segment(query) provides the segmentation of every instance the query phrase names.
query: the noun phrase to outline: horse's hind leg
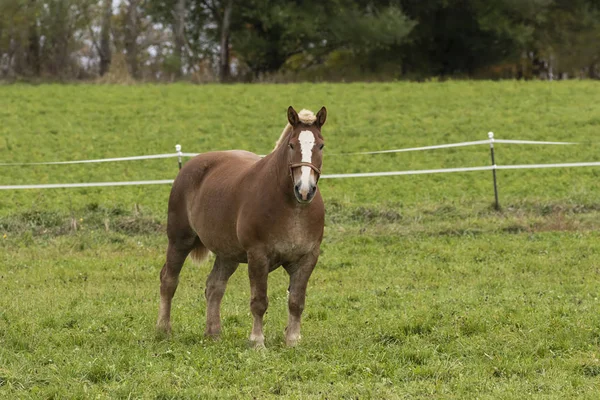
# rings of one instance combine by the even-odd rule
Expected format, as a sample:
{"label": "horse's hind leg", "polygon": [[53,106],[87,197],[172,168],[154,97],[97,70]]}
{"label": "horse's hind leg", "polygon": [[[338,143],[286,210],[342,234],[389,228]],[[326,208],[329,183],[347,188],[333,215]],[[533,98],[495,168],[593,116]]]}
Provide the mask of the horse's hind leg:
{"label": "horse's hind leg", "polygon": [[166,261],[160,273],[160,302],[159,313],[156,327],[158,331],[165,334],[169,334],[171,330],[170,316],[172,299],[177,288],[181,269],[186,258],[193,248],[203,245],[199,241],[197,237],[189,236],[184,239],[180,239],[175,241],[170,239],[167,250]]}
{"label": "horse's hind leg", "polygon": [[219,336],[221,328],[220,319],[220,308],[222,299],[229,279],[236,270],[239,264],[234,261],[229,261],[217,256],[213,266],[212,270],[207,279],[206,284],[205,294],[207,302],[206,325],[205,335],[216,338]]}

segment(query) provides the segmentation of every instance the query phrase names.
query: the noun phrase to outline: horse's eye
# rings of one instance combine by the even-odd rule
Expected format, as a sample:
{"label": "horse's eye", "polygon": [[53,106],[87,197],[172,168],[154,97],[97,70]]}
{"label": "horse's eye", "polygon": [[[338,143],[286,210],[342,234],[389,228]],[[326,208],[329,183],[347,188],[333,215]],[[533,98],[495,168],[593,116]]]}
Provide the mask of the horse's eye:
{"label": "horse's eye", "polygon": [[292,149],[293,151],[294,147],[292,143],[291,142],[289,145],[290,149]]}
{"label": "horse's eye", "polygon": [[322,150],[324,148],[324,144],[322,144],[319,146],[319,150]]}

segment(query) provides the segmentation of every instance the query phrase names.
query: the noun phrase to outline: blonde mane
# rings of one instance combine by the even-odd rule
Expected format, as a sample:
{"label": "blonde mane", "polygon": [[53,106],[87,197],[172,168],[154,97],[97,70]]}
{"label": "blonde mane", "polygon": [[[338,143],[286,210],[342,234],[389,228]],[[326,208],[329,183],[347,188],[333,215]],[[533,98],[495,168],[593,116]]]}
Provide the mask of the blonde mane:
{"label": "blonde mane", "polygon": [[[307,125],[312,125],[316,121],[316,117],[313,112],[309,110],[303,109],[297,114],[301,122]],[[279,146],[290,133],[293,128],[288,122],[282,133],[277,141],[273,151],[277,149]]]}

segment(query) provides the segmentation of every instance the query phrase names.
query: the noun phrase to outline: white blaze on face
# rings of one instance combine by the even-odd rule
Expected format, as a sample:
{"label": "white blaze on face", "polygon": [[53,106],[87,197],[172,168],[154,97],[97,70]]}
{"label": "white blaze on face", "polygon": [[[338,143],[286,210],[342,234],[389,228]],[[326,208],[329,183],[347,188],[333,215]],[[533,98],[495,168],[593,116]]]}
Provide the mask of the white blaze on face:
{"label": "white blaze on face", "polygon": [[[301,131],[299,137],[299,141],[301,148],[302,162],[312,163],[312,150],[314,146],[315,142],[314,134],[310,131]],[[311,173],[311,168],[306,166],[301,167],[300,189],[300,193],[304,196],[309,192],[311,183]]]}

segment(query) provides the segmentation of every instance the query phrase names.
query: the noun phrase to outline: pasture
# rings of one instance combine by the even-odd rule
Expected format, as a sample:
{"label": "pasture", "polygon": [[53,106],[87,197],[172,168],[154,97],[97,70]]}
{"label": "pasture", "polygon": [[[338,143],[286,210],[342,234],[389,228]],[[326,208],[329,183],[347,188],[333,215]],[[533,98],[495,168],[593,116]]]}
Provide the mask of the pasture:
{"label": "pasture", "polygon": [[[218,343],[203,337],[205,309],[204,286],[210,265],[186,262],[173,305],[173,337],[168,341],[155,336],[160,268],[164,262],[166,213],[169,185],[160,186],[0,191],[0,398],[432,398],[595,398],[600,388],[600,234],[599,167],[562,169],[498,171],[501,211],[494,211],[490,171],[433,175],[323,180],[319,184],[328,211],[321,257],[309,284],[300,345],[292,349],[284,348],[287,276],[282,270],[273,271],[268,282],[270,303],[265,320],[266,351],[254,351],[247,343],[251,325],[248,277],[243,265],[231,279],[222,305],[223,333]],[[326,104],[329,116],[323,131],[326,143],[323,174],[481,166],[490,164],[487,146],[380,155],[337,156],[333,153],[389,149],[486,139],[488,130],[505,139],[576,141],[583,145],[553,147],[496,145],[498,165],[600,161],[600,87],[596,82],[477,82],[285,85],[155,85],[121,86],[82,85],[0,86],[0,163],[86,159],[172,152],[178,142],[186,153],[239,148],[263,154],[271,150],[286,122],[286,106],[316,110]],[[0,185],[170,179],[178,172],[175,158],[86,165],[0,167]]]}

